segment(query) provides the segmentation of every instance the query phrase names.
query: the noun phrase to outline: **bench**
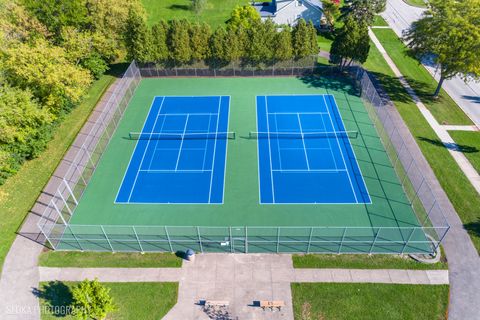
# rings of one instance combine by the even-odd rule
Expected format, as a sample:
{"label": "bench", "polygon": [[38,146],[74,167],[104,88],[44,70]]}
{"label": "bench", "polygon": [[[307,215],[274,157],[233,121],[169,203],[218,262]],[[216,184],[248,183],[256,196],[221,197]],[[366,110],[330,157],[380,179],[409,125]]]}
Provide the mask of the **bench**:
{"label": "bench", "polygon": [[215,300],[206,300],[204,304],[204,305],[206,308],[211,307],[215,308],[216,307],[225,307],[229,306],[229,301]]}
{"label": "bench", "polygon": [[260,306],[264,311],[266,308],[270,308],[272,311],[274,308],[278,308],[278,310],[282,310],[280,309],[285,306],[285,302],[283,301],[277,300],[279,301],[270,301],[262,300],[264,301],[260,301]]}

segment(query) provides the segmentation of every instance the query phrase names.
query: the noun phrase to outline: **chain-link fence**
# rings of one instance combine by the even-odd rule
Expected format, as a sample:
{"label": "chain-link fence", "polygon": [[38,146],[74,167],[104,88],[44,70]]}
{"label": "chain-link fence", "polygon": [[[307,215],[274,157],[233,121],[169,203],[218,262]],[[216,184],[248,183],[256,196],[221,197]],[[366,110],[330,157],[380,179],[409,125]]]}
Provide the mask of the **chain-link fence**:
{"label": "chain-link fence", "polygon": [[[141,78],[147,69],[138,67],[133,61],[82,143],[70,167],[64,175],[62,182],[46,209],[39,223],[39,227],[52,248],[59,250],[123,251],[145,252],[150,251],[176,251],[191,248],[201,252],[279,252],[330,253],[429,253],[435,251],[449,229],[448,224],[427,180],[407,147],[406,138],[390,115],[388,108],[371,81],[367,72],[360,68],[349,69],[350,73],[357,83],[368,112],[374,124],[419,221],[420,226],[398,227],[345,227],[308,226],[302,227],[280,226],[227,226],[223,227],[195,226],[74,225],[69,223],[77,205],[131,98]],[[156,77],[165,71],[160,72],[155,67]],[[338,70],[330,69],[334,73],[338,74]],[[238,75],[236,70],[230,75]],[[202,75],[196,70],[195,75]]]}

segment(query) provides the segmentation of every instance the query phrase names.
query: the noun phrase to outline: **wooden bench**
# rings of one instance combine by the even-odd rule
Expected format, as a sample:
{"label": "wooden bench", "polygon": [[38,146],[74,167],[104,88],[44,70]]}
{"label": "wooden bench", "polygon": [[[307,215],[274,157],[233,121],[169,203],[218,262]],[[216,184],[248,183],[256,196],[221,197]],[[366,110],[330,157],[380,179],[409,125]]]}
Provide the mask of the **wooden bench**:
{"label": "wooden bench", "polygon": [[269,301],[263,300],[265,301],[260,301],[260,306],[264,311],[266,308],[270,308],[272,311],[274,308],[278,308],[278,310],[282,310],[280,309],[285,306],[285,302],[283,301],[277,300],[279,301]]}
{"label": "wooden bench", "polygon": [[215,300],[206,300],[204,304],[204,305],[206,308],[213,307],[213,308],[218,307],[225,307],[229,306],[229,301]]}

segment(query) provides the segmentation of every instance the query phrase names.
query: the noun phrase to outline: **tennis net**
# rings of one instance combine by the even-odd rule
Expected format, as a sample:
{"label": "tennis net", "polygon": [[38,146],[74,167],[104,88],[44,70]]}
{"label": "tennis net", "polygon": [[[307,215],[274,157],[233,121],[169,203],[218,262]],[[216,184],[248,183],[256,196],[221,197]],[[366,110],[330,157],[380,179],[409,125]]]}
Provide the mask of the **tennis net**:
{"label": "tennis net", "polygon": [[263,139],[267,138],[272,139],[308,139],[331,138],[357,138],[359,133],[356,131],[334,131],[330,132],[249,132],[249,139]]}
{"label": "tennis net", "polygon": [[236,139],[236,132],[202,132],[180,133],[173,133],[145,132],[129,132],[129,139],[134,140],[193,140],[197,139],[201,140],[210,139]]}

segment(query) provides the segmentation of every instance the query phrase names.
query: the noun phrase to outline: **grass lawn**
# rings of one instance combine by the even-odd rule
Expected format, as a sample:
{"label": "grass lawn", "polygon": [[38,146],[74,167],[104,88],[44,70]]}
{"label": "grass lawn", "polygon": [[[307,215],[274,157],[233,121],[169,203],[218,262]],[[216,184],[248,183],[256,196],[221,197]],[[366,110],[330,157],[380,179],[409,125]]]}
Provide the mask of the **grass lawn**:
{"label": "grass lawn", "polygon": [[[447,319],[446,315],[447,311],[449,287],[445,285],[438,286],[432,285],[408,285],[374,284],[326,283],[291,283],[294,313],[295,320],[312,319],[320,319],[337,320],[344,319],[367,320],[396,320],[423,319],[436,320]],[[310,308],[310,312],[305,311]]]}
{"label": "grass lawn", "polygon": [[436,81],[431,75],[415,58],[408,56],[406,47],[392,30],[388,29],[372,29],[375,34],[378,38],[391,58],[412,87],[435,117],[438,122],[445,124],[472,124],[472,122],[447,93],[443,89],[438,99],[433,99],[432,96],[437,85]]}
{"label": "grass lawn", "polygon": [[423,8],[427,8],[427,6],[425,0],[403,0],[403,1],[412,6],[420,7]]}
{"label": "grass lawn", "polygon": [[84,268],[107,267],[130,268],[177,268],[181,267],[182,259],[171,253],[120,253],[98,252],[73,252],[51,251],[44,251],[39,258],[39,266],[52,267],[77,267]]}
{"label": "grass lawn", "polygon": [[[175,304],[177,300],[178,290],[178,283],[105,283],[103,284],[112,290],[110,292],[117,309],[106,317],[110,320],[126,320],[130,319],[153,320],[161,319]],[[51,282],[47,283],[40,283],[40,306],[42,311],[41,320],[62,319],[68,320],[77,318],[65,313],[63,306],[70,306],[72,301],[71,288],[77,284],[74,282]],[[54,311],[56,309],[58,313],[48,312],[50,310]]]}
{"label": "grass lawn", "polygon": [[480,253],[480,197],[445,147],[441,142],[420,112],[412,100],[393,73],[377,49],[372,45],[369,57],[365,65],[366,68],[376,75],[380,82],[391,98],[421,149],[423,153],[433,170],[436,176],[456,210],[469,233],[476,248]]}
{"label": "grass lawn", "polygon": [[228,20],[233,9],[237,6],[247,5],[251,2],[247,0],[208,0],[206,9],[198,15],[190,9],[191,0],[141,0],[147,12],[147,22],[150,26],[161,20],[168,20],[185,18],[192,21],[196,21],[207,22],[213,28],[223,25]]}
{"label": "grass lawn", "polygon": [[374,19],[373,26],[388,26],[388,24],[380,15],[376,15]]}
{"label": "grass lawn", "polygon": [[47,149],[36,159],[26,162],[15,176],[9,178],[4,185],[0,186],[0,230],[2,230],[2,236],[0,239],[0,266],[2,266],[6,255],[16,235],[15,233],[21,224],[24,218],[34,204],[44,186],[48,181],[65,153],[76,137],[78,132],[84,124],[97,102],[105,91],[115,79],[115,75],[105,75],[93,83],[82,103],[69,114],[65,118],[55,132],[53,138],[48,144]]}
{"label": "grass lawn", "polygon": [[295,268],[338,268],[361,269],[412,269],[421,270],[444,269],[449,269],[445,260],[435,264],[426,264],[420,263],[412,259],[407,256],[403,257],[396,255],[379,255],[347,254],[336,255],[334,254],[324,254],[320,255],[314,254],[309,254],[305,255],[293,255],[293,264]]}
{"label": "grass lawn", "polygon": [[478,172],[480,173],[480,132],[456,131],[449,131],[449,133],[452,137],[459,146],[465,155]]}

